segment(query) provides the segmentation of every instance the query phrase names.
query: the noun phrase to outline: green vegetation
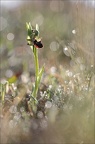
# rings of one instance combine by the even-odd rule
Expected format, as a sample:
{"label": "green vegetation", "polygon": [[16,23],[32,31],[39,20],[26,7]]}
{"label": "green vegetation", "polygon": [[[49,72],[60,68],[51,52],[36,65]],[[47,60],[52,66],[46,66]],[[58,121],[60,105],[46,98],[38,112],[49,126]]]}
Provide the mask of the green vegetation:
{"label": "green vegetation", "polygon": [[[1,63],[0,68],[1,72],[0,79],[1,80],[0,87],[0,121],[1,143],[12,144],[28,143],[37,144],[55,143],[70,144],[94,144],[95,142],[94,134],[95,130],[94,117],[95,112],[94,108],[95,96],[95,76],[94,55],[93,34],[94,26],[93,15],[94,9],[89,6],[85,6],[84,3],[80,2],[75,3],[63,1],[58,2],[56,1],[40,1],[36,3],[36,2],[30,2],[24,3],[18,7],[10,10],[3,7],[2,12],[2,18],[3,24],[1,28],[0,49]],[[7,15],[9,19],[6,19]],[[88,16],[87,20],[86,14]]]}

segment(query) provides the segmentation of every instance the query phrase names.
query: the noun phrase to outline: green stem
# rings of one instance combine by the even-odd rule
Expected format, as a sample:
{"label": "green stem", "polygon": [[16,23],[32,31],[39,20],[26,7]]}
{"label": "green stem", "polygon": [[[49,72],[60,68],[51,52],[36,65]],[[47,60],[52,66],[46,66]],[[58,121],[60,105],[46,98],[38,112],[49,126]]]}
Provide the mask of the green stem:
{"label": "green stem", "polygon": [[5,85],[2,85],[2,103],[4,103],[5,95]]}
{"label": "green stem", "polygon": [[35,68],[36,78],[38,76],[39,72],[39,67],[38,56],[38,52],[37,48],[34,47],[34,54],[35,64]]}
{"label": "green stem", "polygon": [[38,87],[38,80],[37,82],[39,71],[39,67],[38,56],[38,52],[37,48],[33,47],[34,53],[33,51],[34,56],[35,66],[35,87],[33,92],[33,96],[36,98],[37,97]]}

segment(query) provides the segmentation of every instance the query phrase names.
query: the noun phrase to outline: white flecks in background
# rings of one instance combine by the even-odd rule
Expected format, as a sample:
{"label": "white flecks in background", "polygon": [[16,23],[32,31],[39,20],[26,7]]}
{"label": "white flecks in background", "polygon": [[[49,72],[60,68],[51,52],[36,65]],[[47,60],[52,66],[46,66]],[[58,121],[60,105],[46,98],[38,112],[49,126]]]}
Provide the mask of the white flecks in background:
{"label": "white flecks in background", "polygon": [[71,92],[69,87],[67,87],[67,94],[69,95]]}
{"label": "white flecks in background", "polygon": [[63,82],[66,84],[68,84],[68,81],[66,80]]}
{"label": "white flecks in background", "polygon": [[29,74],[27,73],[25,73],[21,75],[21,79],[23,83],[28,83],[29,79]]}
{"label": "white flecks in background", "polygon": [[0,81],[1,84],[6,84],[7,81],[5,81],[7,80],[2,78]]}
{"label": "white flecks in background", "polygon": [[76,30],[72,30],[72,33],[75,34],[76,34]]}
{"label": "white flecks in background", "polygon": [[95,66],[91,65],[91,69],[92,68]]}
{"label": "white flecks in background", "polygon": [[50,47],[51,51],[57,51],[59,48],[59,43],[55,41],[53,41],[52,43],[51,41]]}
{"label": "white flecks in background", "polygon": [[53,74],[55,74],[57,70],[56,67],[52,66],[50,69],[50,73]]}
{"label": "white flecks in background", "polygon": [[48,100],[45,104],[45,108],[51,108],[52,107],[52,103],[49,101]]}
{"label": "white flecks in background", "polygon": [[6,77],[9,78],[13,76],[13,71],[9,69],[8,69],[5,74]]}
{"label": "white flecks in background", "polygon": [[71,77],[73,76],[73,73],[69,71],[68,76]]}
{"label": "white flecks in background", "polygon": [[53,86],[51,85],[49,85],[48,88],[48,90],[51,90]]}
{"label": "white flecks in background", "polygon": [[68,70],[67,69],[66,74],[68,77],[72,77],[73,75],[74,74],[70,71]]}
{"label": "white flecks in background", "polygon": [[61,85],[58,85],[57,90],[57,92],[61,94],[62,93],[62,89]]}
{"label": "white flecks in background", "polygon": [[12,33],[8,33],[7,36],[8,41],[9,40],[13,40],[14,38],[14,34]]}
{"label": "white flecks in background", "polygon": [[70,56],[69,50],[66,46],[64,49],[63,47],[63,51],[66,56]]}

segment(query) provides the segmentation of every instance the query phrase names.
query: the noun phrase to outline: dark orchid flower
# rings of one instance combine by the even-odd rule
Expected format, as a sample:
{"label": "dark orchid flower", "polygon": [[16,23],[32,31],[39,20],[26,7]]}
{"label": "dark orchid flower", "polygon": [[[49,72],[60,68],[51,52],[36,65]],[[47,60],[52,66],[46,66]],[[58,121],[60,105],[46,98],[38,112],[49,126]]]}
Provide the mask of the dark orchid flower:
{"label": "dark orchid flower", "polygon": [[34,45],[36,48],[42,48],[43,46],[42,41],[41,43],[41,39],[36,40],[38,39],[31,40],[33,39],[26,39],[30,42],[32,43],[30,44],[31,43],[27,43],[27,45]]}
{"label": "dark orchid flower", "polygon": [[42,40],[36,40],[35,38],[34,42],[34,46],[37,48],[42,48],[43,46],[42,42],[40,41]]}
{"label": "dark orchid flower", "polygon": [[27,45],[31,46],[35,46],[35,48],[42,48],[43,46],[41,39],[40,37],[39,39],[39,29],[38,25],[36,25],[36,29],[33,29],[30,23],[28,23],[30,24],[26,23],[28,33],[27,40]]}

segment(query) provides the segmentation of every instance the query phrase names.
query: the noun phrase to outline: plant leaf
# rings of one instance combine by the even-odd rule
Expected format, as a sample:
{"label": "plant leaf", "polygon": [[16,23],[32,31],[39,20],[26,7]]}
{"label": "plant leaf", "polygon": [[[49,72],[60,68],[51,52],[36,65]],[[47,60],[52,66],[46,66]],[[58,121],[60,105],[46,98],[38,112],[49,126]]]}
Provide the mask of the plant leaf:
{"label": "plant leaf", "polygon": [[32,30],[32,27],[30,21],[29,24],[29,29]]}
{"label": "plant leaf", "polygon": [[44,71],[44,64],[43,66],[40,70],[37,80],[39,86],[42,76],[42,75]]}

